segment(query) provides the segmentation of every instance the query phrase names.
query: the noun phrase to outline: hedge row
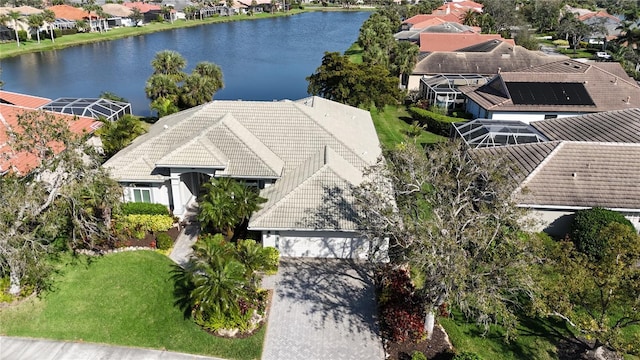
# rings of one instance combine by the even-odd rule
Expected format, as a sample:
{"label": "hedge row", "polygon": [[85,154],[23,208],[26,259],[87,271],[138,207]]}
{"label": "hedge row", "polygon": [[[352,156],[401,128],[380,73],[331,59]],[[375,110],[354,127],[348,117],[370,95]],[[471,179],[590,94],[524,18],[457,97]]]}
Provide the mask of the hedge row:
{"label": "hedge row", "polygon": [[414,120],[418,121],[421,125],[426,125],[428,131],[446,137],[450,136],[451,124],[457,122],[464,121],[463,119],[451,117],[416,107],[410,107],[408,110]]}
{"label": "hedge row", "polygon": [[170,215],[169,210],[166,205],[149,203],[135,202],[130,202],[122,204],[122,210],[124,215],[140,214],[143,215]]}

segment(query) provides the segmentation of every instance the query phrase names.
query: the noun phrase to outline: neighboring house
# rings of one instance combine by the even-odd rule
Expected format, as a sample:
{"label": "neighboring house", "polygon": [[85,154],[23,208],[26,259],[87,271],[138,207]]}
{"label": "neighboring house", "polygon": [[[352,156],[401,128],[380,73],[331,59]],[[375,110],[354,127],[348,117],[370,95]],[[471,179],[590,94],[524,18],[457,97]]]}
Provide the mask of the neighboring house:
{"label": "neighboring house", "polygon": [[509,44],[515,47],[515,43],[513,39],[503,39],[500,34],[461,33],[420,33],[420,41],[419,39],[420,52],[449,51],[454,51],[471,46],[485,43],[491,40],[498,40]]}
{"label": "neighboring house", "polygon": [[[413,91],[419,90],[422,98],[427,98],[428,84],[430,79],[439,75],[468,76],[479,75],[488,79],[493,77],[499,72],[508,72],[537,66],[568,58],[564,56],[550,56],[538,51],[533,51],[496,39],[465,47],[458,48],[454,51],[436,51],[420,55],[413,72],[409,77],[407,89]],[[474,83],[468,85],[483,85],[486,81]],[[456,90],[456,96],[460,96],[460,92]]]}
{"label": "neighboring house", "polygon": [[[40,161],[34,154],[26,152],[15,152],[7,143],[9,130],[20,132],[21,130],[18,126],[18,118],[21,114],[29,112],[37,111],[39,107],[50,101],[49,99],[4,91],[0,91],[0,175],[9,172],[13,172],[20,175],[24,175],[28,173],[39,165]],[[76,134],[81,135],[93,133],[102,123],[91,118],[65,115],[51,112],[54,114],[68,121],[71,131]],[[65,149],[61,146],[54,146],[55,150],[59,152]]]}
{"label": "neighboring house", "polygon": [[453,22],[447,22],[438,18],[427,21],[429,24],[422,28],[415,28],[410,30],[401,31],[393,35],[395,39],[401,41],[409,41],[413,43],[419,44],[420,40],[420,33],[470,33],[479,32],[479,29]]}
{"label": "neighboring house", "polygon": [[[140,2],[126,2],[121,4],[130,9],[137,8],[143,16],[143,22],[147,23],[155,21],[160,17],[164,18],[164,14],[162,12],[162,8],[160,5],[148,3]],[[168,16],[174,16],[175,10],[171,10],[173,11]]]}
{"label": "neighboring house", "polygon": [[432,25],[439,22],[441,23],[448,22],[460,23],[459,17],[453,14],[442,15],[426,14],[419,14],[414,16],[403,21],[401,25],[401,31],[415,30],[419,30]]}
{"label": "neighboring house", "polygon": [[263,102],[245,101],[215,101],[162,118],[140,137],[105,163],[111,174],[124,188],[124,201],[152,202],[167,205],[176,216],[184,216],[188,205],[197,198],[201,185],[211,177],[231,177],[259,187],[263,196],[269,200],[249,220],[249,229],[261,232],[263,245],[277,247],[283,256],[297,256],[363,258],[367,256],[367,242],[356,232],[355,217],[350,189],[363,181],[363,170],[376,162],[381,153],[379,143],[369,112],[317,97],[310,97],[296,101]]}
{"label": "neighboring house", "polygon": [[120,4],[109,3],[101,6],[104,12],[109,15],[107,22],[110,27],[135,26],[134,22],[130,18],[133,12],[132,9]]}
{"label": "neighboring house", "polygon": [[101,23],[102,19],[93,11],[90,13],[81,8],[75,7],[68,5],[55,5],[47,8],[49,10],[53,11],[55,15],[56,19],[63,19],[64,22],[74,21],[75,22],[82,20],[87,21],[87,22],[91,29],[91,31],[98,31],[104,24]]}
{"label": "neighboring house", "polygon": [[482,118],[498,120],[517,120],[527,123],[537,120],[632,108],[640,106],[640,86],[625,74],[618,63],[581,62],[573,60],[563,60],[535,67],[511,72],[501,72],[488,83],[481,86],[469,86],[458,88],[467,96],[466,109],[474,118]]}
{"label": "neighboring house", "polygon": [[[491,127],[499,128],[501,133],[494,132],[496,143],[487,142],[483,145],[472,144],[471,138],[464,138],[468,145],[485,147],[472,150],[472,154],[490,154],[504,157],[513,165],[512,176],[519,186],[513,194],[519,206],[531,209],[537,221],[533,230],[547,232],[552,235],[562,237],[567,233],[575,211],[595,207],[602,207],[621,212],[640,231],[640,123],[640,108],[589,114],[580,116],[536,121],[528,125],[521,123],[516,131],[501,126],[506,122],[486,120],[480,125],[476,119],[476,126],[483,126],[486,132],[491,131]],[[527,131],[542,136],[536,142],[514,144],[507,139],[519,136]]]}
{"label": "neighboring house", "polygon": [[579,16],[579,20],[589,26],[594,31],[584,39],[591,44],[602,44],[606,41],[610,41],[615,39],[620,35],[621,31],[620,26],[622,22],[619,18],[610,14],[603,10],[592,12]]}

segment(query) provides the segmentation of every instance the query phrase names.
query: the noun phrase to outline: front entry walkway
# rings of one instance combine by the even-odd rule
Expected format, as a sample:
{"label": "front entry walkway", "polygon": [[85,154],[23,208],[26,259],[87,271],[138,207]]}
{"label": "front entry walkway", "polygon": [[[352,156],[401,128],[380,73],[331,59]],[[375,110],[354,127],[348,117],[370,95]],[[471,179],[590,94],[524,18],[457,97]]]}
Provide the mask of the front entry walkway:
{"label": "front entry walkway", "polygon": [[348,260],[312,259],[281,259],[278,275],[263,280],[263,287],[274,289],[270,310],[262,359],[267,360],[287,359],[322,360],[330,359],[334,360],[353,359],[383,360],[385,356],[376,320],[376,307],[374,289],[371,271],[367,269],[367,264]]}
{"label": "front entry walkway", "polygon": [[192,247],[197,240],[200,230],[200,226],[196,219],[197,219],[197,204],[194,202],[188,206],[184,219],[186,225],[177,238],[172,251],[168,257],[181,266],[184,266],[188,261],[193,252]]}

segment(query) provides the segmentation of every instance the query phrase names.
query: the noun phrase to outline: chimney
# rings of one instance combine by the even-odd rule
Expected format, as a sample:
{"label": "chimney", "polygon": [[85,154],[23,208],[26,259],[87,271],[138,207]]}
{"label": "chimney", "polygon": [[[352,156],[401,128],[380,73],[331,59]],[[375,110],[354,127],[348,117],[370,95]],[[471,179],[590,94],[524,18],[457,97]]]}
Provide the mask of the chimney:
{"label": "chimney", "polygon": [[497,74],[500,74],[501,72],[501,67],[498,67],[497,72]]}

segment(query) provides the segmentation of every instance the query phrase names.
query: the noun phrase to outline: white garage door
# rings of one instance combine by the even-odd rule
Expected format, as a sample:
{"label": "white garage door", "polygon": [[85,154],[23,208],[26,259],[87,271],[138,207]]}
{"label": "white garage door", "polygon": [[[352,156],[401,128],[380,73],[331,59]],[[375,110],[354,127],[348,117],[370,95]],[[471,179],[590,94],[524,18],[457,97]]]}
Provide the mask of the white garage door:
{"label": "white garage door", "polygon": [[352,234],[346,233],[312,233],[290,232],[292,233],[281,232],[276,242],[276,246],[280,252],[281,256],[292,257],[310,257],[333,258],[343,258],[366,259],[367,255],[367,243],[360,238]]}

